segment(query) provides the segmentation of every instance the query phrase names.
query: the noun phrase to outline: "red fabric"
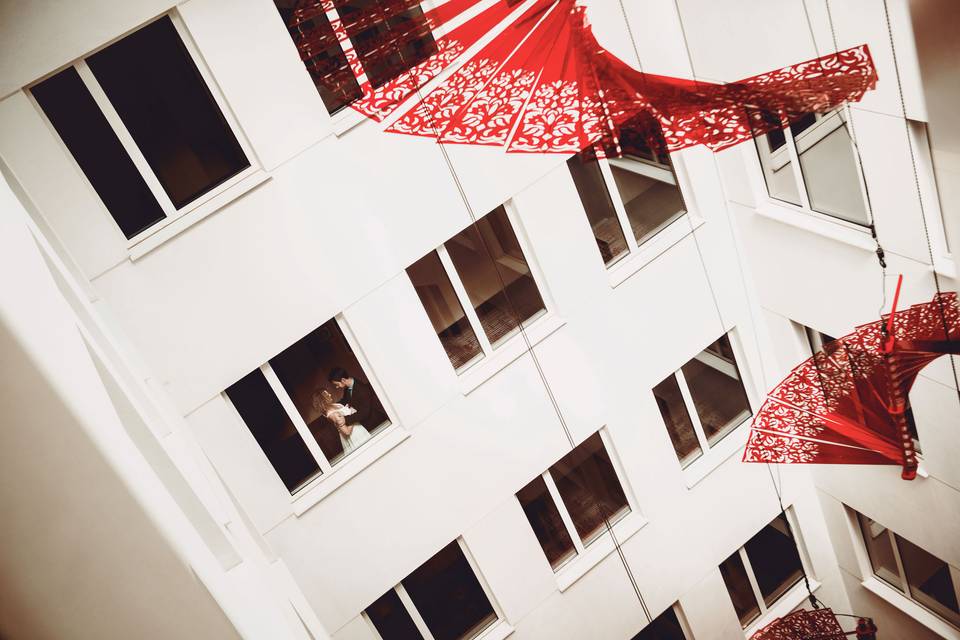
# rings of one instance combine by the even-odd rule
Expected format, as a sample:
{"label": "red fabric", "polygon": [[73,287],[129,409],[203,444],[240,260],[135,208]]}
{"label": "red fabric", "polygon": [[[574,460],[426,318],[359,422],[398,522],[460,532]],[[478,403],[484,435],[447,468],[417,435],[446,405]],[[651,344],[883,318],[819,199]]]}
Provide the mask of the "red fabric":
{"label": "red fabric", "polygon": [[821,609],[796,611],[776,620],[751,636],[751,640],[846,640],[846,636],[835,615],[830,609],[822,608]]}
{"label": "red fabric", "polygon": [[924,304],[915,305],[896,314],[892,325],[893,351],[885,354],[884,319],[860,326],[852,333],[825,345],[823,350],[799,365],[771,392],[755,418],[743,458],[747,462],[867,464],[898,464],[904,466],[906,478],[916,467],[916,458],[903,414],[908,393],[921,369],[944,353],[960,353],[960,313],[956,293],[945,293]]}

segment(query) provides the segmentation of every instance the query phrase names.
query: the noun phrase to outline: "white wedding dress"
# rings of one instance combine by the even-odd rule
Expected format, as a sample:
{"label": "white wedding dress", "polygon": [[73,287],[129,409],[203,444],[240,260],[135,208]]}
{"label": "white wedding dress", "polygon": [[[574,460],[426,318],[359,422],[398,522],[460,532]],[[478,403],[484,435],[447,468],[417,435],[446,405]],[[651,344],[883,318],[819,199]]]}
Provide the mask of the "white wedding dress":
{"label": "white wedding dress", "polygon": [[[357,424],[352,427],[351,435],[347,437],[338,429],[344,456],[345,456],[371,438],[371,435],[363,425]],[[335,413],[344,418],[357,412],[354,408],[337,403],[334,403],[326,415],[330,417]]]}

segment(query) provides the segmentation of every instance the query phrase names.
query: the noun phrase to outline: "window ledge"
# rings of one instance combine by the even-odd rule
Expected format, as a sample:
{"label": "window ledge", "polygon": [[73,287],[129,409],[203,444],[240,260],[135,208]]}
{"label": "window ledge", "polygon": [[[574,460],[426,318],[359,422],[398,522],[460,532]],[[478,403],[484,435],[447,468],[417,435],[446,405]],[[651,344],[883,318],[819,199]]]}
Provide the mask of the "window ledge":
{"label": "window ledge", "polygon": [[330,116],[331,125],[333,133],[339,138],[361,123],[368,118],[348,105],[334,115]]}
{"label": "window ledge", "polygon": [[[479,361],[460,376],[461,389],[464,395],[468,395],[509,365],[527,353],[527,346],[522,335],[518,334],[510,339],[489,357]],[[552,313],[543,316],[524,329],[532,349],[566,324],[564,319]]]}
{"label": "window ledge", "polygon": [[408,438],[410,433],[397,425],[391,425],[372,437],[370,441],[327,474],[320,475],[295,495],[291,497],[293,511],[295,515],[300,516],[384,455]]}
{"label": "window ledge", "polygon": [[692,489],[701,481],[744,447],[749,436],[749,425],[753,419],[753,414],[732,430],[713,447],[683,470],[684,481],[688,489]]}
{"label": "window ledge", "polygon": [[864,588],[904,613],[917,622],[947,640],[960,640],[960,631],[939,617],[888,585],[873,577],[869,577],[860,583]]}
{"label": "window ledge", "polygon": [[473,640],[502,640],[508,637],[514,632],[514,628],[505,620],[501,618],[478,635],[473,638]]}
{"label": "window ledge", "polygon": [[704,219],[687,212],[645,242],[634,252],[628,255],[608,269],[608,277],[611,288],[617,287],[654,260],[692,233],[704,223]]}
{"label": "window ledge", "polygon": [[[803,580],[801,580],[780,597],[766,612],[744,629],[744,633],[747,638],[751,638],[756,632],[779,618],[783,617],[799,607],[807,600],[808,594]],[[810,579],[810,585],[811,591],[816,592],[821,586],[820,582]]]}
{"label": "window ledge", "polygon": [[[605,532],[595,540],[578,556],[559,569],[556,573],[556,578],[560,592],[565,591],[615,550],[612,538]],[[637,511],[632,511],[612,526],[613,531],[618,543],[622,545],[649,522]]]}
{"label": "window ledge", "polygon": [[136,261],[174,237],[248,193],[271,178],[270,174],[260,170],[256,170],[224,190],[214,195],[188,212],[176,217],[172,217],[157,226],[150,235],[128,247],[128,251],[131,261]]}
{"label": "window ledge", "polygon": [[754,210],[760,215],[786,225],[801,229],[872,253],[875,249],[875,244],[872,239],[867,228],[838,220],[834,221],[825,219],[826,214],[821,214],[767,200],[758,203]]}

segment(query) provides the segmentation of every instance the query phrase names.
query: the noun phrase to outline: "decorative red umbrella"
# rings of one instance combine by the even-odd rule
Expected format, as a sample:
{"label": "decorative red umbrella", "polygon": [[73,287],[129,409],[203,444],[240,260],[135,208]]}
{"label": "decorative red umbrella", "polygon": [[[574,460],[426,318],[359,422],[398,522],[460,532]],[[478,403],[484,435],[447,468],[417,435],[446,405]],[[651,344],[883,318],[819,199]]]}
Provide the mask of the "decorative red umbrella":
{"label": "decorative red umbrella", "polygon": [[827,608],[820,608],[811,610],[799,610],[777,619],[752,635],[750,640],[846,640],[847,635],[843,630],[832,610]]}
{"label": "decorative red umbrella", "polygon": [[793,369],[789,375],[773,389],[753,421],[751,433],[743,457],[744,462],[903,465],[903,479],[914,479],[917,468],[917,459],[905,414],[908,407],[908,393],[921,369],[942,354],[960,354],[960,310],[955,292],[936,294],[932,302],[915,305],[899,313],[894,312],[878,321],[860,326],[852,333],[829,343],[819,352]]}

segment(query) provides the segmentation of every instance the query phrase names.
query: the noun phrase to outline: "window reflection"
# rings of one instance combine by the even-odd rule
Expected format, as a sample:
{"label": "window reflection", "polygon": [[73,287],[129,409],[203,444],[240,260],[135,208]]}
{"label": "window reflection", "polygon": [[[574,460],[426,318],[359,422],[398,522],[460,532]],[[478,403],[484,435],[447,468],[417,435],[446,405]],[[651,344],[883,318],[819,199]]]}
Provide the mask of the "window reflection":
{"label": "window reflection", "polygon": [[738,550],[728,557],[719,567],[721,575],[726,586],[732,603],[742,626],[745,627],[760,615],[760,609]]}
{"label": "window reflection", "polygon": [[769,607],[792,586],[802,578],[802,565],[788,523],[781,514],[749,540],[744,546],[765,604]]}
{"label": "window reflection", "polygon": [[584,208],[602,258],[607,266],[614,264],[629,251],[622,228],[601,171],[599,162],[595,159],[585,158],[580,154],[576,154],[568,160],[567,164]]}
{"label": "window reflection", "polygon": [[538,476],[516,494],[526,516],[551,566],[556,569],[576,555],[576,550],[556,505],[550,494],[542,476]]}
{"label": "window reflection", "polygon": [[751,413],[745,389],[733,353],[728,336],[724,335],[681,368],[691,395],[708,443],[713,445],[749,417]]}
{"label": "window reflection", "polygon": [[701,455],[702,451],[675,376],[671,375],[652,389],[670,438],[682,467],[686,467]]}
{"label": "window reflection", "polygon": [[627,215],[632,232],[639,246],[685,213],[686,207],[675,177],[670,166],[659,166],[627,159],[610,161],[612,173]]}

